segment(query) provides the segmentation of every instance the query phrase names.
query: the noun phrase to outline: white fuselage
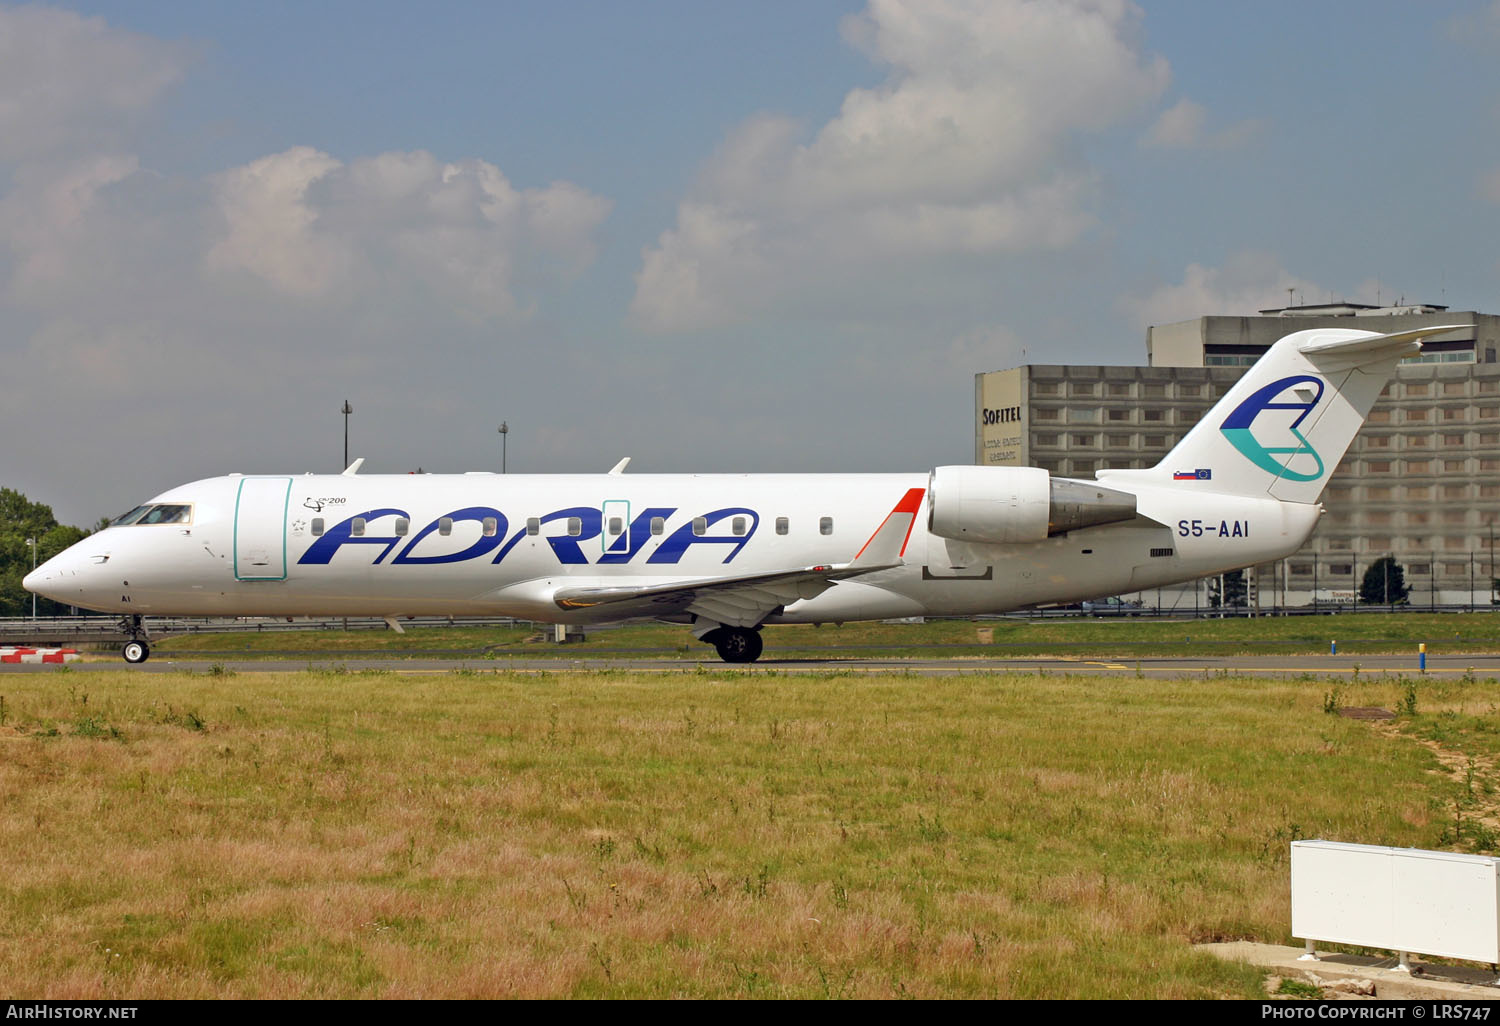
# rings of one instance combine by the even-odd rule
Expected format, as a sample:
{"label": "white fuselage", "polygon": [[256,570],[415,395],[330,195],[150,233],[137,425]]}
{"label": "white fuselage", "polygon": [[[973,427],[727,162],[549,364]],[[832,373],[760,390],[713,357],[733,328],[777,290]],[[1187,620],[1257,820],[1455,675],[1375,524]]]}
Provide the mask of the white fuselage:
{"label": "white fuselage", "polygon": [[[927,490],[928,475],[342,475],[214,477],[172,489],[151,501],[192,506],[187,521],[110,526],[53,558],[28,577],[25,586],[63,603],[129,615],[450,616],[506,615],[552,622],[584,623],[620,618],[610,604],[563,610],[553,597],[561,589],[710,580],[814,565],[850,563],[910,490]],[[1129,592],[1282,558],[1300,548],[1317,522],[1321,506],[1111,478],[1108,485],[1136,495],[1137,518],[1018,544],[967,544],[928,533],[926,512],[917,515],[897,566],[815,588],[769,611],[765,623],[833,622],[915,615],[966,615]]]}

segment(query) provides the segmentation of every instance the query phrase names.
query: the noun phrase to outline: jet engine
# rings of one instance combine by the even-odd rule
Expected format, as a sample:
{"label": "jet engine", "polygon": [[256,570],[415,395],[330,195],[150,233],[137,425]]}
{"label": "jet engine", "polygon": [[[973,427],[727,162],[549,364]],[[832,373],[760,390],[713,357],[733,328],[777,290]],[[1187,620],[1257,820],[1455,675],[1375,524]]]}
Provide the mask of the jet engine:
{"label": "jet engine", "polygon": [[1053,477],[1044,469],[1021,467],[946,466],[936,468],[930,475],[927,497],[929,532],[945,538],[972,543],[1005,544],[1034,542],[1079,528],[1132,520],[1136,514],[1136,496],[1091,482]]}

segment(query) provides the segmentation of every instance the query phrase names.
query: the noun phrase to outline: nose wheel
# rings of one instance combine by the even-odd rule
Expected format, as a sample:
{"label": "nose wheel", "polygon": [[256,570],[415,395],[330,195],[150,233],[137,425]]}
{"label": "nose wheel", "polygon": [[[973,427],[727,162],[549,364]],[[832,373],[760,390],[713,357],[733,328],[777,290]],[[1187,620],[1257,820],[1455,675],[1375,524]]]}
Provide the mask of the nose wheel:
{"label": "nose wheel", "polygon": [[150,651],[143,619],[139,614],[123,618],[120,624],[121,631],[130,635],[130,639],[122,647],[122,656],[127,663],[137,664],[145,662],[149,657]]}

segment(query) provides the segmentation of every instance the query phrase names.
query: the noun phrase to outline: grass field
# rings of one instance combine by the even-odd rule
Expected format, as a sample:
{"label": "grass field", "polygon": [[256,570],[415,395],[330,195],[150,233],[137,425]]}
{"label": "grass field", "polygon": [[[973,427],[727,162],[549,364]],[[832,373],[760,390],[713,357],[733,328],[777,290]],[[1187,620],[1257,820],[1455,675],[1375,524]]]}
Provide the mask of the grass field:
{"label": "grass field", "polygon": [[[411,676],[392,673],[140,674],[60,672],[0,677],[0,990],[12,997],[594,997],[1256,997],[1259,973],[1193,952],[1193,941],[1235,938],[1288,942],[1288,842],[1300,836],[1473,851],[1492,847],[1498,685],[1493,680],[1316,682],[1218,677],[1169,681],[1024,675],[940,678],[816,675],[508,673],[502,670]],[[1331,715],[1340,705],[1380,705],[1403,714],[1384,724]]]}
{"label": "grass field", "polygon": [[[1019,655],[1059,653],[1122,656],[1327,652],[1330,640],[1338,640],[1340,650],[1351,654],[1409,652],[1425,641],[1431,654],[1500,650],[1500,615],[1401,613],[1210,620],[1162,621],[1153,619],[935,620],[920,624],[854,623],[843,625],[769,627],[765,630],[766,658],[851,655],[869,657]],[[694,640],[686,627],[648,623],[588,631],[586,642],[558,645],[544,642],[541,629],[464,627],[410,628],[400,634],[389,631],[314,631],[179,635],[153,643],[161,656],[339,655],[348,653],[504,659],[512,656],[586,658],[590,655],[701,658],[712,655],[712,648]]]}

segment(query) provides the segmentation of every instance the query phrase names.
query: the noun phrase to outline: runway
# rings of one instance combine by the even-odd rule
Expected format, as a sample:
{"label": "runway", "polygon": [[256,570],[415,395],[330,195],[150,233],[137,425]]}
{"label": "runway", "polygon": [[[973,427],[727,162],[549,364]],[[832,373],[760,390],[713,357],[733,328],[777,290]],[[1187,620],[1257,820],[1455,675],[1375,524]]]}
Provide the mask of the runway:
{"label": "runway", "polygon": [[[239,674],[314,672],[380,672],[402,674],[441,674],[455,671],[540,674],[564,672],[766,674],[914,674],[937,676],[1023,673],[1044,676],[1051,674],[1134,676],[1157,678],[1219,676],[1307,676],[1319,678],[1369,676],[1419,676],[1417,655],[1319,655],[1305,654],[1096,658],[1060,656],[874,658],[854,657],[766,659],[750,664],[727,664],[715,658],[459,658],[374,658],[342,659],[323,655],[293,659],[177,659],[157,656],[142,664],[128,664],[117,658],[96,657],[66,665],[65,673],[125,672],[150,674],[214,672],[216,667]],[[1471,676],[1500,678],[1500,654],[1492,653],[1428,655],[1425,675],[1445,678]],[[6,664],[0,673],[58,673],[64,667]]]}

